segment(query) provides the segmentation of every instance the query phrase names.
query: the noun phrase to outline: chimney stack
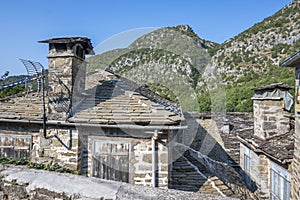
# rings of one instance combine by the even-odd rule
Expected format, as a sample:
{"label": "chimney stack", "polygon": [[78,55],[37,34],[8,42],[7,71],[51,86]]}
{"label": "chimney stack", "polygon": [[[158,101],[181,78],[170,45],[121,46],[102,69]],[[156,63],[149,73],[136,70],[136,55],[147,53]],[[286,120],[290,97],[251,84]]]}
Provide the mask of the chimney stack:
{"label": "chimney stack", "polygon": [[253,98],[253,104],[254,126],[254,135],[264,140],[269,138],[275,136],[281,135],[287,133],[290,129],[290,115],[291,115],[288,111],[290,110],[293,103],[293,96],[288,92],[291,88],[287,85],[280,83],[276,83],[270,85],[254,88],[255,94]]}
{"label": "chimney stack", "polygon": [[49,109],[53,112],[56,108],[56,112],[61,113],[65,112],[65,109],[59,110],[58,107],[59,101],[68,101],[71,109],[72,104],[76,104],[76,98],[77,94],[79,94],[85,89],[86,67],[85,55],[93,55],[94,53],[92,45],[90,39],[83,37],[65,37],[61,38],[54,38],[46,40],[40,41],[39,42],[49,44],[48,63],[48,94],[50,103],[54,101],[56,105]]}

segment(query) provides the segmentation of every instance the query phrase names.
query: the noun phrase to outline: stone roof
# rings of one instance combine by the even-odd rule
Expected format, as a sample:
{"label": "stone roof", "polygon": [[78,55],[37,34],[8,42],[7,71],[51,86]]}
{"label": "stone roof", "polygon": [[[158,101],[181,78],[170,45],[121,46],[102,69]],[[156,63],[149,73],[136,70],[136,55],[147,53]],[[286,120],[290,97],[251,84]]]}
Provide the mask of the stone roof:
{"label": "stone roof", "polygon": [[[281,162],[283,164],[289,163],[293,157],[294,151],[294,124],[295,122],[293,116],[290,116],[291,120],[290,121],[291,130],[289,132],[281,134],[281,135],[264,140],[254,135],[254,124],[253,113],[226,113],[226,118],[230,126],[230,133],[221,135],[223,140],[225,144],[226,149],[232,150],[237,148],[238,152],[240,151],[239,145],[237,146],[235,145],[235,141],[244,143],[247,146],[251,148],[255,152],[264,154],[269,157]],[[216,114],[213,119],[221,121],[219,123],[224,121],[223,117],[218,117]],[[227,151],[231,157],[231,153]],[[231,152],[235,154],[235,151]]]}
{"label": "stone roof", "polygon": [[292,119],[291,122],[291,129],[289,132],[273,137],[264,140],[255,136],[254,133],[253,126],[253,122],[249,122],[245,127],[246,128],[238,130],[236,133],[242,143],[246,144],[249,147],[254,151],[258,153],[262,153],[269,157],[274,159],[282,163],[283,164],[289,164],[293,158],[294,150],[294,119]]}
{"label": "stone roof", "polygon": [[278,89],[289,90],[292,88],[288,85],[283,83],[272,83],[274,84],[265,85],[267,86],[262,86],[254,88],[252,89],[255,91],[260,91],[269,90]]}
{"label": "stone roof", "polygon": [[[173,112],[169,111],[163,106],[153,101],[137,92],[126,83],[110,73],[104,72],[98,72],[87,77],[87,89],[79,105],[74,109],[75,113],[72,117],[67,120],[71,123],[104,124],[149,125],[179,125],[184,118]],[[26,97],[25,94],[0,100],[0,120],[7,120],[11,119],[16,120],[42,121],[42,106],[41,97],[36,95],[36,93],[33,93]],[[47,116],[49,120],[59,120],[64,121],[65,119],[56,118],[50,114]]]}
{"label": "stone roof", "polygon": [[24,120],[28,120],[37,121],[42,120],[42,104],[41,97],[39,97],[32,93],[28,96],[26,98],[24,93],[23,96],[17,96],[0,100],[0,119]]}
{"label": "stone roof", "polygon": [[[179,125],[183,118],[173,112],[166,110],[165,107],[136,92],[136,88],[132,88],[125,80],[106,72],[97,72],[87,77],[87,86],[88,90],[84,91],[86,96],[75,111],[75,115],[68,120],[71,122],[97,124],[122,124],[145,125]],[[103,80],[99,80],[100,77]]]}

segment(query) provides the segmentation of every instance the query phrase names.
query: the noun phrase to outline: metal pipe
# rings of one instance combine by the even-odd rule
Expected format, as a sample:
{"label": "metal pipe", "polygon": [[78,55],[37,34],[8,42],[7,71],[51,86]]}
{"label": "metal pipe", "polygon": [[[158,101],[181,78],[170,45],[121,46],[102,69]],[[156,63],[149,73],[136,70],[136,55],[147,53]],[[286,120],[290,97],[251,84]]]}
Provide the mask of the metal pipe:
{"label": "metal pipe", "polygon": [[152,185],[153,187],[157,187],[158,186],[157,182],[158,182],[157,176],[158,172],[158,158],[157,145],[158,133],[157,128],[154,132],[154,134],[152,138]]}
{"label": "metal pipe", "polygon": [[47,138],[47,129],[46,131],[47,127],[46,129],[47,119],[45,105],[45,98],[44,83],[45,76],[44,75],[44,71],[42,68],[42,74],[40,78],[41,78],[42,95],[42,104],[43,120],[43,132],[44,138]]}
{"label": "metal pipe", "polygon": [[[57,126],[58,125],[63,126],[78,127],[82,127],[101,128],[116,128],[129,129],[148,130],[183,130],[188,128],[188,126],[145,126],[133,125],[117,124],[113,125],[107,124],[98,124],[78,123],[71,123],[62,121],[48,120],[46,121],[46,125],[53,125]],[[31,120],[27,120],[9,119],[0,119],[0,124],[1,122],[10,123],[20,123],[35,124],[39,124],[39,125],[43,124],[43,121]]]}

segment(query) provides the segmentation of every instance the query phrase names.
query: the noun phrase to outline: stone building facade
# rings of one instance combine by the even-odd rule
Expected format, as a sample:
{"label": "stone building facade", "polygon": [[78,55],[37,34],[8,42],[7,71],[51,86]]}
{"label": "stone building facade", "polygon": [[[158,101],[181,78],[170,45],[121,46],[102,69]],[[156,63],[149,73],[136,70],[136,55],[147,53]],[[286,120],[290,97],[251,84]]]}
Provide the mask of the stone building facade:
{"label": "stone building facade", "polygon": [[259,199],[290,199],[291,167],[291,163],[294,153],[294,116],[285,109],[284,97],[288,97],[287,101],[290,101],[290,96],[287,92],[291,88],[283,84],[271,84],[271,85],[255,88],[254,87],[255,94],[253,98],[253,107],[254,127],[253,132],[249,134],[242,132],[237,136],[240,141],[240,165],[244,172],[244,179],[249,187],[255,183],[257,189],[255,192]]}
{"label": "stone building facade", "polygon": [[299,87],[300,81],[300,51],[292,56],[282,63],[281,62],[280,66],[285,67],[295,67],[295,88],[296,92],[295,113],[295,144],[293,161],[292,165],[291,184],[291,199],[296,200],[296,199],[300,199],[300,186],[299,188],[300,182],[300,117],[299,112],[300,114],[300,103],[299,105],[300,95],[299,91],[300,85]]}
{"label": "stone building facade", "polygon": [[[49,44],[49,89],[46,98],[46,112],[47,116],[46,129],[43,129],[43,115],[41,95],[18,96],[0,100],[0,156],[18,158],[29,157],[32,162],[52,164],[58,163],[62,166],[76,170],[83,174],[90,176],[142,185],[229,196],[244,199],[253,199],[268,198],[270,181],[266,179],[271,172],[268,167],[275,166],[274,170],[283,169],[291,170],[289,166],[291,154],[275,153],[279,150],[271,147],[286,148],[293,148],[289,141],[292,137],[290,133],[292,117],[287,112],[283,111],[281,98],[268,99],[254,99],[255,121],[249,114],[195,113],[181,113],[178,106],[158,96],[144,87],[110,73],[101,71],[86,74],[85,65],[85,54],[93,54],[92,45],[88,38],[58,38],[42,41]],[[245,165],[243,158],[247,151],[254,158],[251,165],[256,167],[252,175],[246,172]],[[287,134],[277,133],[273,130],[281,130]],[[281,145],[275,141],[283,141]]]}
{"label": "stone building facade", "polygon": [[267,140],[269,138],[275,137],[282,134],[290,131],[290,117],[285,117],[292,115],[283,106],[289,103],[289,109],[293,103],[293,97],[287,92],[291,89],[288,85],[282,84],[272,84],[267,86],[254,88],[255,94],[253,98],[252,97],[253,103],[254,129],[254,135],[259,138],[263,140]]}
{"label": "stone building facade", "polygon": [[[180,122],[184,119],[176,113],[166,109],[163,104],[159,104],[135,91],[136,87],[132,87],[130,83],[106,72],[100,72],[87,77],[91,80],[86,80],[85,59],[85,54],[93,54],[93,48],[89,38],[73,37],[71,38],[54,38],[40,42],[49,44],[49,67],[48,72],[49,86],[45,100],[46,108],[46,123],[44,124],[41,93],[37,96],[32,93],[27,96],[23,95],[0,100],[0,122],[1,156],[18,159],[23,158],[28,158],[33,162],[48,164],[58,163],[63,166],[91,176],[143,185],[168,188],[169,180],[169,157],[168,138],[182,128]],[[45,124],[46,128],[42,129]]]}

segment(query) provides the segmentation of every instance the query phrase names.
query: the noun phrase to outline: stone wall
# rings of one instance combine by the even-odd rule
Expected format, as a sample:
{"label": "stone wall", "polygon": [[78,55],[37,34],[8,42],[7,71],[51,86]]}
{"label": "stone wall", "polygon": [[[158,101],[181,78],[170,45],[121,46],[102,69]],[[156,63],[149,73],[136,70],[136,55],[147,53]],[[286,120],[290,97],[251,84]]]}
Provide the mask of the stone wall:
{"label": "stone wall", "polygon": [[260,198],[263,199],[270,199],[271,185],[271,178],[270,180],[271,174],[270,176],[271,170],[271,162],[268,157],[267,157],[264,155],[260,155],[260,162],[258,168],[260,175],[260,182],[261,186],[260,191]]}
{"label": "stone wall", "polygon": [[253,113],[189,113],[190,117],[193,117],[199,124],[203,128],[202,132],[207,132],[226,152],[230,158],[225,160],[232,166],[237,166],[240,161],[240,141],[236,138],[237,134],[242,133],[249,132],[249,134],[253,134]]}
{"label": "stone wall", "polygon": [[254,134],[258,137],[262,139],[266,139],[286,133],[290,131],[290,125],[289,127],[290,117],[287,117],[291,115],[291,114],[285,111],[282,107],[282,101],[284,101],[280,98],[253,98],[254,102],[253,104],[254,114]]}
{"label": "stone wall", "polygon": [[294,156],[292,166],[291,186],[291,198],[292,200],[296,200],[300,199],[300,186],[299,188],[300,182],[300,117],[298,113],[296,113],[295,118],[295,139],[294,152]]}
{"label": "stone wall", "polygon": [[[61,51],[55,51],[55,45],[49,45],[53,48],[49,51],[48,58],[49,59],[48,63],[49,73],[48,71],[49,80],[50,92],[49,90],[50,95],[63,93],[64,95],[68,95],[67,90],[61,87],[58,78],[62,81],[65,86],[73,93],[73,87],[80,91],[84,89],[85,85],[86,67],[86,63],[83,58],[76,56],[75,48]],[[69,48],[70,44],[61,44],[64,45]]]}
{"label": "stone wall", "polygon": [[47,128],[47,138],[44,138],[42,130],[40,132],[39,137],[35,136],[33,140],[33,147],[31,157],[31,161],[41,163],[57,163],[64,167],[74,170],[79,170],[79,165],[78,161],[79,157],[78,144],[78,133],[76,129],[65,129]]}
{"label": "stone wall", "polygon": [[[271,161],[264,155],[258,155],[250,149],[250,174],[245,174],[243,175],[249,177],[248,180],[249,180],[247,184],[251,187],[251,184],[255,183],[255,185],[257,188],[255,192],[255,193],[259,198],[260,199],[270,199],[270,177]],[[240,165],[243,170],[245,170],[244,167],[244,155],[247,148],[244,144],[241,144],[240,149],[241,147],[240,160]]]}
{"label": "stone wall", "polygon": [[[237,197],[243,199],[258,199],[255,193],[256,187],[250,187],[244,182],[243,171],[238,165],[239,156],[236,163],[227,152],[231,152],[235,157],[240,154],[232,152],[239,152],[239,142],[235,137],[236,132],[231,132],[234,127],[237,130],[243,130],[238,124],[236,128],[229,119],[230,124],[223,124],[223,116],[214,116],[202,117],[201,114],[193,114],[189,116],[191,121],[187,122],[190,128],[194,126],[193,130],[178,132],[172,139],[171,145],[172,162],[170,166],[170,180],[169,187],[180,190],[207,192],[212,191],[214,194]],[[242,122],[245,115],[240,115],[239,120]],[[227,144],[227,148],[231,145],[232,149],[228,148],[228,149],[224,148]],[[242,128],[249,128],[245,124]],[[235,138],[235,139],[231,141],[227,138]],[[230,127],[224,128],[222,128],[226,125]],[[235,116],[229,116],[233,118]],[[232,146],[230,143],[234,143]]]}
{"label": "stone wall", "polygon": [[222,119],[216,118],[202,118],[198,119],[197,120],[197,121],[203,129],[209,133],[212,138],[224,149],[230,158],[227,159],[228,163],[232,165],[237,165],[238,162],[239,164],[239,140],[238,142],[235,132],[230,131],[230,124],[222,124]]}
{"label": "stone wall", "polygon": [[[142,140],[144,141],[138,140],[140,141],[133,146],[134,152],[135,162],[133,166],[134,166],[134,175],[133,179],[134,181],[133,183],[137,185],[151,186],[152,185],[151,180],[152,182],[152,144],[151,140]],[[157,168],[158,166],[157,178],[158,176],[158,186],[161,188],[167,188],[168,186],[168,168],[169,170],[168,163],[168,149],[162,142],[166,142],[167,141],[165,141],[158,142],[157,149],[158,163]]]}
{"label": "stone wall", "polygon": [[193,193],[171,190],[166,190],[155,188],[142,186],[138,186],[117,182],[109,181],[69,174],[62,174],[40,170],[35,170],[22,167],[4,166],[0,165],[0,174],[1,178],[0,183],[0,200],[17,199],[40,200],[65,199],[73,200],[77,199],[102,200],[116,200],[139,199],[156,199],[160,200],[171,199],[186,199],[195,200],[199,199],[216,200],[228,200],[233,198],[222,197],[206,194]]}
{"label": "stone wall", "polygon": [[[300,113],[299,104],[296,104],[295,115],[295,142],[294,157],[292,165],[291,187],[291,199],[296,200],[296,199],[300,199],[300,186],[299,188],[300,182]],[[299,86],[299,81],[300,80],[296,79],[296,86],[300,87]],[[299,71],[300,66],[299,65],[296,69],[296,71]]]}
{"label": "stone wall", "polygon": [[[62,166],[73,170],[77,170],[81,173],[91,176],[92,172],[94,145],[94,141],[121,142],[125,142],[130,144],[129,167],[129,182],[134,184],[148,186],[152,185],[152,143],[150,137],[144,139],[125,136],[120,129],[99,130],[91,129],[80,129],[48,126],[46,139],[44,138],[43,131],[39,126],[31,126],[26,125],[17,127],[13,123],[11,126],[5,125],[0,132],[0,144],[2,140],[1,152],[5,153],[3,157],[11,157],[16,159],[20,159],[20,153],[7,154],[6,147],[13,149],[8,152],[23,149],[26,153],[23,158],[30,157],[31,162],[46,164],[52,164],[57,163]],[[168,188],[169,164],[169,159],[167,141],[167,137],[157,139],[157,166],[158,170],[156,174],[157,178],[157,186],[163,188]],[[139,129],[136,134],[142,134]],[[130,133],[134,134],[134,130]]]}
{"label": "stone wall", "polygon": [[[0,151],[4,153],[3,156],[12,158],[16,159],[25,158],[29,157],[31,162],[41,163],[46,164],[52,164],[57,163],[64,167],[75,170],[79,170],[78,161],[79,154],[78,149],[78,135],[76,129],[68,129],[52,127],[49,127],[47,131],[47,138],[44,138],[43,131],[39,125],[29,125],[25,123],[17,126],[13,123],[0,124],[0,138],[5,146],[1,146]],[[10,150],[8,151],[8,147]]]}

